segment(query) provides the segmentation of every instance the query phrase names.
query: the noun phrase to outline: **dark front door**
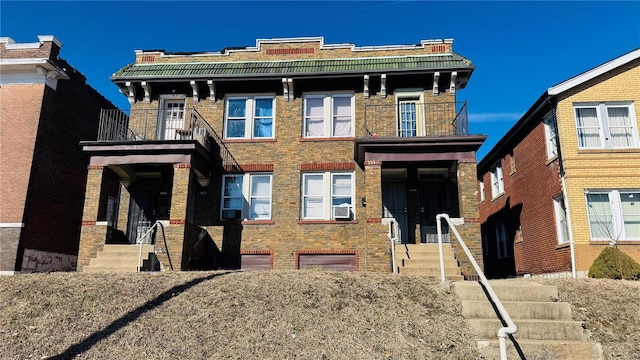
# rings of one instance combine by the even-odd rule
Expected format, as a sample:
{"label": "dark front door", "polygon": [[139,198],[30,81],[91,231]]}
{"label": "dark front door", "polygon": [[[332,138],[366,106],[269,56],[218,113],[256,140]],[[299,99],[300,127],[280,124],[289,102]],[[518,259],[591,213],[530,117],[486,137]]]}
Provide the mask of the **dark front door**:
{"label": "dark front door", "polygon": [[398,232],[397,236],[400,243],[408,243],[409,237],[407,198],[407,189],[405,176],[398,177],[383,175],[382,184],[383,218],[393,218],[398,224]]}
{"label": "dark front door", "polygon": [[[445,179],[426,179],[421,177],[419,182],[420,212],[420,235],[422,243],[438,243],[437,234],[436,215],[442,213],[447,213],[454,218],[455,214],[449,214],[449,208],[448,204],[449,198],[449,187]],[[448,243],[448,230],[445,223],[443,226],[443,241]]]}
{"label": "dark front door", "polygon": [[140,241],[150,242],[149,239],[141,239],[144,235],[157,220],[156,208],[160,182],[160,177],[144,177],[136,179],[132,185],[131,192],[131,198],[129,210],[128,232],[127,235],[130,243],[136,243]]}

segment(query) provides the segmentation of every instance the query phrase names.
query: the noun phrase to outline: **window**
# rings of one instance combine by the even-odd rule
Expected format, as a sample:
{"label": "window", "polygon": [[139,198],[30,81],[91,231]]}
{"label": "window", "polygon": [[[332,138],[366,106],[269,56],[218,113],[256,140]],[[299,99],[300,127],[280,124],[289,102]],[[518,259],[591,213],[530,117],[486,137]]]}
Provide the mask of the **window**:
{"label": "window", "polygon": [[304,98],[304,137],[349,137],[353,135],[354,104],[353,106],[354,97],[350,94],[335,94],[331,95],[306,95]]}
{"label": "window", "polygon": [[231,97],[227,98],[226,103],[225,138],[230,139],[236,138],[240,139],[253,138],[274,138],[274,97],[270,96],[260,97]]}
{"label": "window", "polygon": [[484,201],[485,201],[485,189],[484,182],[482,181],[479,182],[480,198],[481,202]]}
{"label": "window", "polygon": [[558,240],[558,244],[569,243],[569,233],[567,217],[566,207],[564,199],[562,195],[561,195],[553,199],[556,222],[556,227]]}
{"label": "window", "polygon": [[494,198],[498,196],[504,192],[503,174],[501,165],[497,164],[491,171],[492,191],[492,197]]}
{"label": "window", "polygon": [[635,122],[636,119],[632,103],[601,103],[597,104],[574,105],[578,140],[578,144],[580,148],[625,148],[638,147],[638,134]]}
{"label": "window", "polygon": [[312,219],[325,220],[337,218],[334,207],[349,207],[348,212],[352,217],[354,210],[354,173],[337,173],[325,172],[323,173],[309,173],[303,174],[302,185],[302,208],[301,215],[302,219]]}
{"label": "window", "polygon": [[545,133],[546,139],[547,159],[552,159],[558,155],[558,146],[557,141],[558,137],[557,128],[557,124],[555,116],[551,113],[545,117],[544,122]]}
{"label": "window", "polygon": [[178,140],[179,138],[176,130],[184,129],[185,125],[185,99],[183,98],[178,99],[169,97],[162,97],[161,123],[157,130],[159,130],[158,139],[167,140]]}
{"label": "window", "polygon": [[[231,175],[224,175],[223,180],[222,215],[223,219],[237,218],[242,219],[256,220],[271,219],[272,191],[272,174],[259,173],[253,174]],[[232,215],[238,213],[240,217]]]}
{"label": "window", "polygon": [[504,224],[498,224],[495,228],[496,241],[497,247],[496,246],[497,252],[497,258],[500,259],[508,257],[509,251],[508,252],[507,241],[506,228]]}
{"label": "window", "polygon": [[595,240],[607,240],[613,243],[619,240],[640,240],[640,190],[612,190],[608,191],[588,191],[586,196],[591,238]]}

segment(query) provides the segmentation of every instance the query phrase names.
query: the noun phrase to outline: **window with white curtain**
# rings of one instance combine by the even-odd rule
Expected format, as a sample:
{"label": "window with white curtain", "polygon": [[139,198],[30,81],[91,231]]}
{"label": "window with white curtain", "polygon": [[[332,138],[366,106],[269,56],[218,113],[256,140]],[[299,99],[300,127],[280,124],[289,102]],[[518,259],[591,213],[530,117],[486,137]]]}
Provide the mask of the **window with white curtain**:
{"label": "window with white curtain", "polygon": [[226,99],[225,128],[224,137],[228,139],[239,138],[239,139],[260,138],[274,138],[274,121],[275,117],[274,106],[275,97],[271,96],[233,96]]}
{"label": "window with white curtain", "polygon": [[587,191],[586,198],[591,238],[595,240],[607,240],[611,242],[615,242],[619,240],[640,240],[640,190],[630,190],[620,189],[618,190],[593,190]]}
{"label": "window with white curtain", "polygon": [[318,173],[306,173],[302,174],[302,200],[301,219],[332,219],[331,207],[335,206],[345,206],[350,207],[352,215],[354,211],[354,174],[341,172],[320,172]]}
{"label": "window with white curtain", "polygon": [[569,235],[567,215],[565,202],[563,196],[561,195],[553,199],[556,221],[556,228],[558,240],[558,244],[561,244],[569,242]]}
{"label": "window with white curtain", "polygon": [[639,146],[635,112],[633,103],[599,103],[595,104],[574,104],[578,142],[579,148],[634,148]]}
{"label": "window with white curtain", "polygon": [[557,128],[557,124],[555,116],[551,113],[544,118],[543,124],[544,123],[547,148],[547,159],[551,159],[558,155],[558,146],[557,141],[558,137]]}
{"label": "window with white curtain", "polygon": [[304,137],[349,137],[353,136],[354,103],[354,98],[352,94],[347,94],[315,95],[311,94],[304,96],[304,118],[303,131]]}
{"label": "window with white curtain", "polygon": [[503,171],[500,163],[497,163],[491,170],[492,195],[493,199],[494,198],[504,193]]}
{"label": "window with white curtain", "polygon": [[256,220],[271,219],[272,197],[272,174],[268,173],[252,173],[250,174],[224,175],[223,180],[223,185],[222,204],[221,209],[224,214],[224,210],[241,210],[241,219]]}

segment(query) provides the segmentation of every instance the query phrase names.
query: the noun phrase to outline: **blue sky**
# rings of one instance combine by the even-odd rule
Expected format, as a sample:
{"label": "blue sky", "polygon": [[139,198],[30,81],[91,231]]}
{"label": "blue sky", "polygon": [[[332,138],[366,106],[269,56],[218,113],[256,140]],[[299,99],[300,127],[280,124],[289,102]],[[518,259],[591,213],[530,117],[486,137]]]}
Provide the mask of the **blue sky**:
{"label": "blue sky", "polygon": [[99,2],[65,1],[59,2],[11,1],[1,0],[0,5],[0,36],[12,37],[16,42],[35,42],[38,35],[54,35],[64,43],[61,55],[87,77],[89,83],[120,108],[128,109],[128,102],[109,79],[110,75],[134,60],[134,49],[164,49],[168,51],[215,51],[234,46],[254,46],[257,38],[324,36],[326,43],[353,43],[358,46],[418,43],[421,39],[454,38],[454,51],[472,60],[476,68],[466,89],[459,92],[458,100],[468,100],[471,133],[488,134],[488,140],[478,153],[478,159],[482,158],[490,149],[547,88],[609,60],[640,47],[640,1],[610,2],[561,2],[401,1],[311,2],[307,1],[261,2],[240,1],[236,2],[210,1],[181,2],[163,1],[117,1]]}

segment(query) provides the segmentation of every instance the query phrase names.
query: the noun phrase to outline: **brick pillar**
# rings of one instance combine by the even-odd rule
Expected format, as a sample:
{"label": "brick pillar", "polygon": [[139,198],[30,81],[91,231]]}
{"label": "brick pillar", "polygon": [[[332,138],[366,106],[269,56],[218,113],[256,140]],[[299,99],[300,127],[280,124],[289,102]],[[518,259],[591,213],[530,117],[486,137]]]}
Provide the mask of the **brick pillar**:
{"label": "brick pillar", "polygon": [[382,211],[381,169],[381,161],[367,161],[365,164],[365,174],[366,218],[365,238],[366,246],[360,257],[360,271],[387,272],[391,271],[390,244],[387,234],[388,229],[386,225],[381,223]]}
{"label": "brick pillar", "polygon": [[[189,183],[191,175],[191,168],[190,164],[174,164],[173,184],[171,196],[170,219],[170,224],[165,230],[167,245],[174,270],[183,270],[182,260],[183,260],[185,228],[187,213],[187,206],[189,191]],[[158,257],[164,268],[169,270],[169,263],[166,254],[161,254]],[[161,237],[156,236],[156,241],[158,241],[158,246],[164,247]]]}
{"label": "brick pillar", "polygon": [[[484,270],[483,265],[483,259],[481,233],[480,229],[477,178],[476,171],[476,164],[475,160],[461,161],[458,164],[458,183],[460,214],[465,220],[465,225],[456,227],[479,266]],[[461,264],[461,269],[464,275],[475,275],[476,273],[466,255],[452,236],[452,241],[457,257]]]}
{"label": "brick pillar", "polygon": [[365,194],[366,198],[366,219],[379,219],[382,215],[382,201],[381,178],[381,161],[367,161],[365,164],[365,174],[366,180],[365,182],[366,190]]}
{"label": "brick pillar", "polygon": [[77,267],[78,271],[82,271],[82,266],[88,265],[91,258],[95,256],[99,250],[103,249],[106,239],[106,226],[96,226],[100,202],[100,198],[104,168],[101,166],[89,166],[86,186],[84,207],[82,221]]}

